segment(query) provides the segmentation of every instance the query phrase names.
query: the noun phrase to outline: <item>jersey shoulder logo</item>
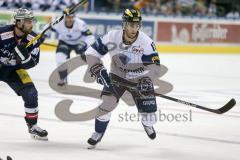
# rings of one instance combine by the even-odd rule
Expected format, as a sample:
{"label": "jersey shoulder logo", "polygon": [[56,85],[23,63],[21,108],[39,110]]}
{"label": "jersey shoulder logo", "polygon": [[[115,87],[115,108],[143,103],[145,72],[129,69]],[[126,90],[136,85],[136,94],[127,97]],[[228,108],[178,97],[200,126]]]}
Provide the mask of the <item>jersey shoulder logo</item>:
{"label": "jersey shoulder logo", "polygon": [[[33,35],[29,34],[27,36],[27,40],[30,41],[34,38],[35,38]],[[35,45],[36,45],[38,41],[36,41],[32,44]]]}
{"label": "jersey shoulder logo", "polygon": [[9,39],[13,37],[14,37],[13,31],[8,31],[10,32],[5,32],[1,34],[1,39],[4,40]]}

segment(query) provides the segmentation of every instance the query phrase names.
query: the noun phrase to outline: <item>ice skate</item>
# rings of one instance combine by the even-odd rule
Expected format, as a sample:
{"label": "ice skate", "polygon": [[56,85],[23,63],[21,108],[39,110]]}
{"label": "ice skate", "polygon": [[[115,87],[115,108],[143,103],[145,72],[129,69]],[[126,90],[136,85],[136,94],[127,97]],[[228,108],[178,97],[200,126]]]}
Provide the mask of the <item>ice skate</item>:
{"label": "ice skate", "polygon": [[59,86],[64,86],[68,84],[67,81],[67,79],[60,79],[58,83],[56,84]]}
{"label": "ice skate", "polygon": [[90,138],[89,138],[87,142],[88,142],[89,146],[88,149],[94,149],[96,147],[97,143],[99,143],[101,140],[103,136],[103,134],[101,133],[94,132]]}
{"label": "ice skate", "polygon": [[38,126],[36,125],[32,125],[34,126],[28,126],[29,130],[29,135],[30,133],[31,138],[38,140],[43,140],[47,141],[48,139],[47,134],[48,136],[48,132],[47,131],[42,129]]}
{"label": "ice skate", "polygon": [[146,126],[143,124],[142,124],[146,133],[147,133],[148,137],[153,140],[154,139],[156,138],[156,133],[153,127],[154,126]]}

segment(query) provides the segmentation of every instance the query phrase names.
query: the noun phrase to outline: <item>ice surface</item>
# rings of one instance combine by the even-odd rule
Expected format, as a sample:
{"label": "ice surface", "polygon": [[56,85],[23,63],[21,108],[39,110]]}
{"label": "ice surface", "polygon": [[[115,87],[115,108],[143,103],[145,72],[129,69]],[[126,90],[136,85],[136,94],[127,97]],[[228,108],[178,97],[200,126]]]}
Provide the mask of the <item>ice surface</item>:
{"label": "ice surface", "polygon": [[[40,109],[39,118],[39,126],[49,131],[49,142],[34,141],[30,138],[23,118],[24,114],[24,109],[21,97],[17,97],[13,91],[4,83],[0,81],[0,158],[5,159],[8,154],[15,160],[67,160],[91,159],[104,160],[108,159],[121,160],[163,159],[170,160],[201,160],[205,159],[218,160],[238,160],[240,151],[240,108],[239,104],[240,96],[240,55],[172,54],[163,54],[160,56],[162,64],[168,67],[169,71],[161,78],[173,84],[175,89],[167,95],[213,108],[217,108],[223,105],[232,98],[237,99],[237,105],[229,112],[223,115],[217,115],[196,109],[180,104],[159,98],[157,98],[158,107],[162,113],[170,115],[183,114],[190,116],[190,108],[192,113],[191,117],[191,121],[181,122],[158,121],[155,127],[157,134],[157,138],[153,141],[147,137],[142,127],[140,122],[127,120],[121,121],[120,115],[124,115],[125,112],[133,114],[137,112],[136,108],[128,106],[121,100],[118,107],[113,113],[109,127],[102,141],[95,150],[87,150],[87,141],[94,129],[94,121],[80,122],[64,122],[58,119],[54,113],[55,105],[61,100],[68,98],[75,100],[70,111],[77,113],[96,107],[101,101],[86,97],[65,95],[57,93],[50,88],[48,84],[48,79],[51,73],[55,68],[55,53],[41,53],[40,65],[28,71],[37,88],[39,93],[39,105]],[[70,83],[78,85],[87,85],[82,81],[83,73],[85,68],[83,67],[75,71],[70,76]],[[91,87],[102,88],[96,84],[90,84]]]}

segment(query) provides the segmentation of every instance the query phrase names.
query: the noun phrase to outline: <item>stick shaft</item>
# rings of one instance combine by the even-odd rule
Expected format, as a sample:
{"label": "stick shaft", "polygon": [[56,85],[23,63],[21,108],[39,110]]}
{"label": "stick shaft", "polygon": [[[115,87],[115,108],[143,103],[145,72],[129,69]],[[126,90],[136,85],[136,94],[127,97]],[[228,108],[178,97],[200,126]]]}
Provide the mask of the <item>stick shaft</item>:
{"label": "stick shaft", "polygon": [[[65,13],[63,13],[62,16],[55,20],[55,21],[48,24],[48,27],[47,27],[39,34],[30,41],[28,43],[26,46],[26,48],[27,48],[33,44],[35,42],[44,36],[45,32],[49,30],[52,26],[58,23],[63,20],[64,16],[65,18]],[[80,2],[75,5],[71,8],[69,9],[69,13],[70,13],[74,12],[77,8],[83,5],[88,1],[86,0],[81,0]]]}

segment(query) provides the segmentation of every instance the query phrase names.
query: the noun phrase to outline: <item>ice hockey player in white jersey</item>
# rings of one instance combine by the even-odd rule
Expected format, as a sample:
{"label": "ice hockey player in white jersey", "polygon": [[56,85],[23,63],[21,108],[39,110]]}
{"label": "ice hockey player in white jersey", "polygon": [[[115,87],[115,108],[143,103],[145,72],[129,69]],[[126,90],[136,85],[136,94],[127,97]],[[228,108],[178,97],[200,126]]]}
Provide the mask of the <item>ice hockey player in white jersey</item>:
{"label": "ice hockey player in white jersey", "polygon": [[[153,40],[140,30],[142,23],[141,24],[142,19],[140,11],[133,9],[126,9],[122,17],[123,23],[122,22],[123,29],[119,30],[112,30],[102,37],[97,39],[94,44],[89,47],[85,53],[88,65],[88,69],[96,79],[98,83],[104,85],[101,96],[103,102],[98,107],[100,112],[96,115],[95,122],[95,131],[92,136],[87,140],[90,145],[90,148],[95,146],[98,142],[100,142],[105,132],[111,116],[111,112],[118,104],[119,99],[127,89],[132,95],[141,118],[142,125],[147,134],[150,139],[155,139],[156,135],[153,125],[156,123],[156,117],[155,113],[157,109],[156,100],[154,93],[154,86],[152,80],[159,72],[155,68],[159,69],[160,63],[159,57]],[[111,69],[109,75],[100,58],[109,53],[111,57]],[[135,87],[135,90],[131,89]]]}
{"label": "ice hockey player in white jersey", "polygon": [[[80,55],[83,60],[85,60],[85,56],[84,53],[88,46],[93,43],[95,39],[91,32],[88,28],[86,23],[82,20],[79,18],[75,16],[75,12],[70,14],[66,15],[63,21],[62,21],[58,24],[52,27],[52,30],[56,32],[58,35],[59,41],[56,52],[56,60],[57,66],[59,66],[65,62],[66,62],[66,60],[70,58],[70,54],[73,49],[76,53],[76,54]],[[60,71],[59,69],[60,82],[57,84],[61,86],[67,84],[67,78],[63,78],[67,76],[67,69],[61,69]]]}

